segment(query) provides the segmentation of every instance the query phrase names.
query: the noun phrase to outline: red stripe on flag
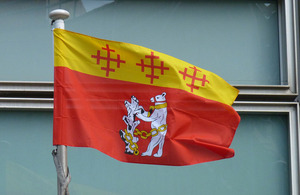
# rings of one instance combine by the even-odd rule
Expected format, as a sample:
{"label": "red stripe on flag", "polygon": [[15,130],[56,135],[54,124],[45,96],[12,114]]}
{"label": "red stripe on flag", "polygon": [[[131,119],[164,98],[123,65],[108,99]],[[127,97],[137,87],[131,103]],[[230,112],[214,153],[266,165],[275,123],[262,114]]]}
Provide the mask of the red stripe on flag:
{"label": "red stripe on flag", "polygon": [[[62,145],[82,147],[92,147],[120,161],[127,162],[168,165],[187,165],[233,157],[235,152],[229,148],[240,120],[239,116],[232,107],[227,105],[200,97],[179,89],[166,88],[121,81],[93,76],[71,70],[64,67],[55,67],[54,118],[53,145]],[[164,92],[166,93],[167,109],[167,131],[163,148],[163,153],[162,157],[144,156],[140,154],[146,151],[151,138],[144,139],[139,138],[138,144],[140,155],[133,155],[125,154],[125,143],[121,138],[119,132],[127,127],[123,120],[123,116],[127,116],[127,110],[124,104],[125,100],[130,101],[132,95],[139,99],[139,104],[146,110],[154,104],[149,99]],[[141,121],[137,128],[140,130],[145,130],[149,132],[151,129],[151,122],[145,122],[137,118],[135,119]],[[156,153],[158,146],[153,150],[153,154]]]}

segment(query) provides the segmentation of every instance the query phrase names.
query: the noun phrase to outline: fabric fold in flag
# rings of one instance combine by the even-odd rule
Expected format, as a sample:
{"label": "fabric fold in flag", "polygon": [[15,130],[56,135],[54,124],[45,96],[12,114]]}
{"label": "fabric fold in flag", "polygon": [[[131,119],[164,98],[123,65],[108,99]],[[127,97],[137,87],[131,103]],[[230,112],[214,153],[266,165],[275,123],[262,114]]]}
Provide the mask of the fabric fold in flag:
{"label": "fabric fold in flag", "polygon": [[92,37],[60,29],[54,29],[54,114],[53,137],[53,145],[64,145],[78,147],[90,147],[98,150],[120,161],[135,163],[179,166],[188,165],[234,157],[234,150],[229,148],[240,120],[239,116],[231,106],[238,94],[238,90],[233,87],[220,77],[215,74],[183,61],[159,52],[143,47],[127,43],[105,40]]}

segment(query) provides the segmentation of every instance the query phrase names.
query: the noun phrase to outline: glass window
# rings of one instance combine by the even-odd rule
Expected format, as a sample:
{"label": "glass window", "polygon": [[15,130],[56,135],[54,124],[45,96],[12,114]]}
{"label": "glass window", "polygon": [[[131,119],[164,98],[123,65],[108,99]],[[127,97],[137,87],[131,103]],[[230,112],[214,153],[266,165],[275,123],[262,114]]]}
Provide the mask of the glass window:
{"label": "glass window", "polygon": [[[231,147],[237,152],[234,158],[189,166],[179,167],[146,165],[123,163],[113,159],[96,150],[88,148],[82,148],[68,147],[68,162],[72,178],[69,189],[71,194],[182,194],[218,194],[243,195],[252,194],[263,195],[267,194],[282,195],[290,194],[290,189],[289,130],[289,117],[285,114],[241,114],[241,122]],[[52,112],[10,111],[0,111],[0,168],[3,174],[0,175],[0,194],[42,194],[56,194],[56,173],[51,154],[52,130]]]}
{"label": "glass window", "polygon": [[52,112],[14,111],[2,111],[0,113],[0,168],[1,172],[0,177],[0,194],[6,195],[13,194],[33,195],[36,194],[56,194],[57,190],[56,172],[51,153],[52,148]]}
{"label": "glass window", "polygon": [[13,1],[0,1],[0,14],[5,20],[0,21],[0,25],[5,28],[0,33],[0,62],[3,68],[0,74],[1,80],[36,81],[53,81],[52,41],[48,13],[54,9],[61,8],[68,10],[72,16],[66,22],[66,29],[101,38],[133,43],[163,52],[198,66],[216,73],[226,80],[231,84],[264,85],[282,85],[279,45],[279,23],[278,2],[274,0],[257,0],[253,1],[241,0],[230,0],[225,2],[220,0],[206,1],[172,1],[168,0],[160,1],[151,0],[133,1],[101,1],[83,0],[79,1],[71,0],[50,0],[44,1],[28,0],[24,1],[17,0]]}

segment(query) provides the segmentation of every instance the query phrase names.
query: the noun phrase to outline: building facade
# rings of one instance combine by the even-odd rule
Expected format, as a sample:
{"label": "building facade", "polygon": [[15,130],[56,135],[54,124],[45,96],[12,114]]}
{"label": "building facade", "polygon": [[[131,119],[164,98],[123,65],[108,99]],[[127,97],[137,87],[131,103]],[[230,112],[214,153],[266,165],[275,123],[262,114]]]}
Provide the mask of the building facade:
{"label": "building facade", "polygon": [[299,87],[298,69],[299,59],[299,9],[298,0],[200,0],[196,1],[158,0],[41,0],[9,0],[0,2],[1,27],[0,34],[0,126],[0,194],[55,194],[57,190],[56,172],[51,153],[54,148],[52,144],[53,76],[53,54],[51,22],[48,16],[50,11],[60,8],[70,11],[70,17],[65,22],[66,29],[95,37],[141,45],[170,55],[215,73],[240,90],[239,95],[233,106],[241,116],[241,122],[231,147],[237,152],[234,158],[184,167],[159,166],[121,163],[93,149],[68,147],[68,163],[72,179],[69,188],[70,194],[209,194],[251,195],[253,194],[296,195],[300,194],[299,183],[299,101],[298,95]]}

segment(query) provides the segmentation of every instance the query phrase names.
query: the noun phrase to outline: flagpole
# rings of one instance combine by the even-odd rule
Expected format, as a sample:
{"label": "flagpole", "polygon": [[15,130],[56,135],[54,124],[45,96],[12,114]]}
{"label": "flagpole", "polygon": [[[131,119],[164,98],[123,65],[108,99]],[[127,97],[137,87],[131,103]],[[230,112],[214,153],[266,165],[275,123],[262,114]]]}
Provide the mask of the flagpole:
{"label": "flagpole", "polygon": [[[68,189],[68,185],[70,181],[70,176],[68,168],[67,157],[67,146],[61,145],[57,145],[55,151],[54,149],[52,153],[57,173],[57,194],[60,195],[68,195],[69,193]],[[65,29],[64,20],[68,18],[70,14],[69,13],[68,11],[61,9],[57,9],[52,11],[49,13],[49,18],[52,20],[51,23],[52,30],[56,28]]]}

